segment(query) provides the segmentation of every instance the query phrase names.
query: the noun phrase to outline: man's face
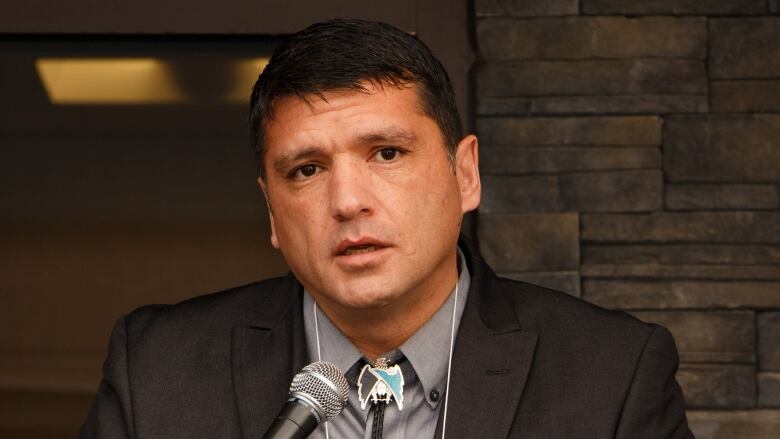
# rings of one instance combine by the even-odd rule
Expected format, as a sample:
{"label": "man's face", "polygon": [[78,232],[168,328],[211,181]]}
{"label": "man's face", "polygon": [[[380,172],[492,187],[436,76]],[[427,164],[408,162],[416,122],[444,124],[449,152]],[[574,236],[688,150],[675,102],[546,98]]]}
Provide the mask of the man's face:
{"label": "man's face", "polygon": [[273,245],[280,250],[296,276],[324,308],[344,312],[381,307],[394,304],[414,308],[436,289],[452,289],[456,278],[456,245],[463,213],[476,208],[479,202],[479,184],[476,137],[468,136],[459,144],[454,167],[448,156],[441,131],[435,121],[423,113],[414,87],[374,86],[367,84],[369,92],[337,91],[325,93],[326,101],[312,96],[309,104],[296,97],[283,98],[275,103],[274,116],[267,124],[265,134],[265,180],[260,180],[271,211]]}

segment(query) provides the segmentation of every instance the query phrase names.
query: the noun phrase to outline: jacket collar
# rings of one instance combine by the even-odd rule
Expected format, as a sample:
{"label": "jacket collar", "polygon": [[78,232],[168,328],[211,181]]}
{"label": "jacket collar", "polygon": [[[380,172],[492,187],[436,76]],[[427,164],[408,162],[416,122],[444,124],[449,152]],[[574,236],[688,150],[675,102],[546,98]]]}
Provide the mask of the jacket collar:
{"label": "jacket collar", "polygon": [[287,398],[289,386],[294,375],[304,366],[305,346],[302,312],[302,287],[292,275],[290,274],[278,281],[277,287],[268,290],[259,290],[255,293],[259,296],[254,308],[247,312],[256,312],[257,316],[247,325],[240,325],[233,328],[232,334],[231,359],[233,384],[242,436],[246,438],[261,437],[270,426]]}
{"label": "jacket collar", "polygon": [[[531,366],[538,334],[527,328],[523,328],[517,318],[518,298],[507,292],[506,288],[480,256],[472,244],[462,237],[459,244],[465,255],[471,277],[470,290],[459,328],[453,355],[445,424],[443,405],[441,410],[435,438],[441,438],[443,429],[445,437],[504,437],[508,436]],[[242,434],[245,438],[260,437],[270,426],[287,397],[289,385],[295,373],[303,367],[306,346],[302,311],[302,285],[289,273],[271,291],[258,291],[258,315],[249,324],[235,327],[232,334],[232,363],[233,383]]]}
{"label": "jacket collar", "polygon": [[459,243],[465,254],[472,276],[470,292],[454,348],[445,422],[445,410],[441,409],[435,437],[484,437],[499,438],[508,436],[530,371],[537,340],[536,331],[522,327],[517,317],[518,297],[513,297],[468,241],[462,237]]}

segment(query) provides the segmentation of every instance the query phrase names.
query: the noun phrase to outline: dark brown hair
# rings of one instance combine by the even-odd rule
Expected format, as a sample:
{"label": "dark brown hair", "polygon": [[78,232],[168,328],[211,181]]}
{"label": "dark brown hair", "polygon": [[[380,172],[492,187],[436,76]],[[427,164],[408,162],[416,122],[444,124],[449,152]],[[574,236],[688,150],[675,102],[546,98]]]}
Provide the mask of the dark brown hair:
{"label": "dark brown hair", "polygon": [[251,142],[256,154],[260,176],[264,177],[264,126],[273,116],[273,105],[278,98],[296,96],[307,101],[314,95],[324,99],[323,92],[335,90],[351,90],[366,92],[365,81],[382,85],[401,86],[412,84],[417,86],[422,110],[438,123],[451,159],[454,159],[455,148],[462,137],[462,129],[451,82],[443,66],[426,45],[414,37],[388,24],[358,20],[337,19],[314,24],[294,34],[276,49],[254,86],[251,97],[249,122]]}

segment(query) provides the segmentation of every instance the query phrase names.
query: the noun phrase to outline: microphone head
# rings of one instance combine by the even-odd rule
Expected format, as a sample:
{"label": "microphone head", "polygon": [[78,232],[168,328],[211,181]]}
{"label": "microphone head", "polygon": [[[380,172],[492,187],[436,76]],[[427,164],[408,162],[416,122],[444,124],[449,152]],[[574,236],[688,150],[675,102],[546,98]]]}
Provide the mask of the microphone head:
{"label": "microphone head", "polygon": [[306,366],[294,377],[290,387],[290,396],[304,400],[314,407],[320,416],[320,422],[327,422],[340,414],[346,404],[349,393],[349,385],[343,373],[333,364],[326,362],[316,362]]}

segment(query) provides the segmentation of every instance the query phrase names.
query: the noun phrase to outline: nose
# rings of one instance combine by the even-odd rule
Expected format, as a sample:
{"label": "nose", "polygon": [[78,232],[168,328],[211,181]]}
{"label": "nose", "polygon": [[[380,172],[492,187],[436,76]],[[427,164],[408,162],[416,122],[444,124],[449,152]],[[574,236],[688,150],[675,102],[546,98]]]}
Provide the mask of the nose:
{"label": "nose", "polygon": [[345,163],[335,164],[331,170],[329,190],[330,205],[334,218],[340,221],[348,221],[358,217],[368,215],[372,212],[373,196],[369,173],[358,164],[359,163]]}

